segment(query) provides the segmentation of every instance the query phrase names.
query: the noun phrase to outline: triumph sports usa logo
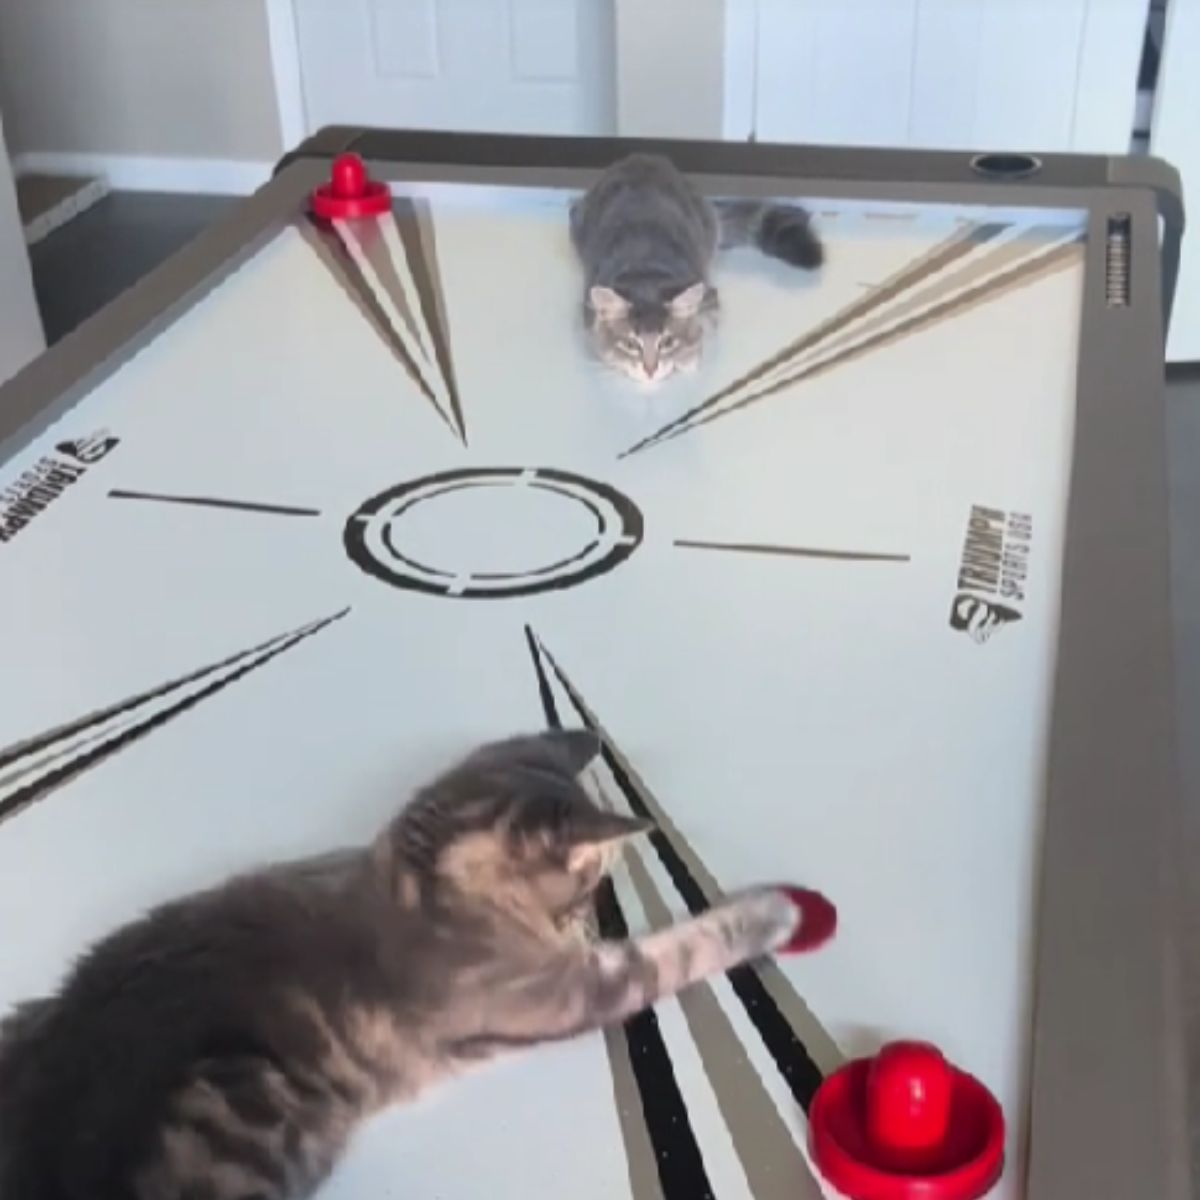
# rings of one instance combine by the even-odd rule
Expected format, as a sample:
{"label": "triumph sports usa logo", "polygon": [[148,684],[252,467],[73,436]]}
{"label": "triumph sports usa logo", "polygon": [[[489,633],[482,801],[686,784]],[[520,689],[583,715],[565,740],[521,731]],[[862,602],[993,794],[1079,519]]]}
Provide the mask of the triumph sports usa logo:
{"label": "triumph sports usa logo", "polygon": [[118,445],[119,439],[103,429],[87,436],[58,443],[53,454],[44,455],[10,484],[0,489],[0,544],[10,542],[86,473],[89,468],[102,459]]}
{"label": "triumph sports usa logo", "polygon": [[1021,620],[1026,598],[1026,583],[1033,522],[1029,515],[976,505],[971,509],[957,580],[957,591],[952,604],[949,621],[951,628],[964,633],[978,644],[984,644],[1003,627]]}

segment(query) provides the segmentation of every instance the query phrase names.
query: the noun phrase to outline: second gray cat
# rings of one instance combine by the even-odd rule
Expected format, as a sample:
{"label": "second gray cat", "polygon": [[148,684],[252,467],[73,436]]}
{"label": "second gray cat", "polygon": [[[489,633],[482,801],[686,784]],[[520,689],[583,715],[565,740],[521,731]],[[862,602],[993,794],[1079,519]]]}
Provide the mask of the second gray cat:
{"label": "second gray cat", "polygon": [[693,369],[700,360],[705,336],[717,311],[717,293],[710,280],[710,267],[719,248],[753,244],[769,256],[810,271],[820,266],[825,254],[805,208],[768,201],[708,201],[666,158],[638,153],[611,165],[571,211],[571,237],[585,270],[585,320],[594,351],[602,362],[644,384],[656,384],[676,371]]}
{"label": "second gray cat", "polygon": [[768,886],[738,893],[700,916],[634,940],[591,943],[582,934],[583,922],[619,844],[647,828],[645,822],[596,807],[577,779],[600,749],[591,733],[569,732],[517,738],[483,747],[421,790],[372,844],[324,858],[266,868],[163,906],[104,939],[72,969],[57,994],[22,1005],[0,1025],[0,1195],[6,1200],[300,1200],[315,1193],[364,1118],[488,1058],[610,1026],[704,978],[781,949],[811,949],[833,933],[833,908],[815,894]]}

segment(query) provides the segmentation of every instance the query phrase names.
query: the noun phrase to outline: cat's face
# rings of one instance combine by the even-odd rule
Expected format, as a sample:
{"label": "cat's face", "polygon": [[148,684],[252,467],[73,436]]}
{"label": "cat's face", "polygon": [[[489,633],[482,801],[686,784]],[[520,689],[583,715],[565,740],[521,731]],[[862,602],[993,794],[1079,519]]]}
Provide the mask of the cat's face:
{"label": "cat's face", "polygon": [[583,919],[623,840],[649,829],[650,823],[598,807],[579,780],[601,749],[597,738],[584,730],[519,737],[485,745],[429,788],[402,816],[398,832],[403,836],[406,825],[419,842],[434,842],[432,868],[464,894],[562,931]]}
{"label": "cat's face", "polygon": [[608,287],[592,287],[588,294],[589,327],[595,352],[605,364],[644,385],[657,385],[675,373],[694,369],[700,361],[706,329],[706,319],[715,302],[715,291],[701,281],[668,298],[656,295],[628,296]]}

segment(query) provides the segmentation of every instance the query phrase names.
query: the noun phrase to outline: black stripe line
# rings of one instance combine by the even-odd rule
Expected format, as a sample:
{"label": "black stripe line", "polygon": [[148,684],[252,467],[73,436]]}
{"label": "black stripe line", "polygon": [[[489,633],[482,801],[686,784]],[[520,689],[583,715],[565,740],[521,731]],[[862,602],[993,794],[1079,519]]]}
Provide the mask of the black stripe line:
{"label": "black stripe line", "polygon": [[987,296],[997,297],[1005,293],[1011,285],[1027,278],[1031,282],[1051,263],[1059,259],[1061,250],[1076,243],[1066,241],[1050,251],[1020,260],[1016,266],[1007,271],[988,277],[976,286],[950,294],[948,298],[918,311],[897,323],[833,351],[828,357],[818,359],[770,382],[723,407],[699,409],[693,419],[675,428],[662,430],[654,437],[623,453],[621,459],[637,450],[661,445],[779,394],[804,380],[817,377],[919,331],[923,328],[949,318]]}
{"label": "black stripe line", "polygon": [[417,347],[422,361],[429,363],[419,322],[402,282],[396,258],[385,236],[385,218],[371,217],[359,217],[341,223],[338,230],[345,244],[347,232],[366,260],[378,283],[391,301],[412,341]]}
{"label": "black stripe line", "polygon": [[775,369],[792,364],[802,354],[817,348],[835,334],[871,313],[913,286],[935,275],[980,245],[995,238],[1009,227],[1008,223],[978,224],[964,236],[956,234],[903,267],[868,294],[852,302],[705,400],[645,437],[617,457],[623,458],[696,427],[707,421],[694,421],[745,386],[758,382]]}
{"label": "black stripe line", "polygon": [[[642,1107],[665,1200],[712,1200],[714,1193],[707,1176],[703,1159],[655,1010],[649,1007],[628,1020],[624,1029],[631,1065],[641,1098]],[[605,879],[597,891],[596,910],[601,936],[607,940],[626,940],[629,931],[611,880]]]}
{"label": "black stripe line", "polygon": [[0,750],[0,771],[24,758],[33,757],[54,744],[98,726],[134,710],[177,689],[271,647],[302,630],[295,630],[271,638],[255,646],[181,676],[108,707],[96,711],[76,720]]}
{"label": "black stripe line", "polygon": [[746,543],[729,543],[684,539],[676,539],[673,544],[680,548],[800,558],[845,561],[908,563],[912,560],[910,555],[902,554],[833,550],[781,545]]}
{"label": "black stripe line", "polygon": [[[823,1077],[822,1072],[787,1021],[751,966],[741,966],[727,973],[730,983],[798,1104],[807,1113]],[[538,640],[536,645],[547,661],[583,724],[600,738],[605,761],[633,813],[653,821],[653,815],[609,742],[609,738],[592,717],[581,696],[556,661],[552,653]],[[710,901],[669,839],[660,828],[648,835],[657,855],[690,912],[698,915],[710,908]]]}
{"label": "black stripe line", "polygon": [[335,283],[349,298],[384,344],[399,362],[411,381],[430,404],[440,419],[453,433],[458,434],[450,416],[444,412],[437,398],[424,378],[414,356],[410,352],[338,234],[329,222],[310,216],[298,221],[295,226]]}
{"label": "black stripe line", "polygon": [[420,202],[407,198],[398,198],[393,205],[394,222],[407,258],[410,275],[416,289],[424,321],[432,343],[442,382],[446,389],[452,412],[452,421],[464,446],[468,445],[468,438],[453,360],[449,324],[446,314],[430,207],[428,202]]}
{"label": "black stripe line", "polygon": [[0,802],[0,822],[82,772],[89,769],[233,683],[347,615],[351,609],[345,609],[290,634],[279,644],[236,670],[131,727],[87,753],[78,756],[62,766],[38,778]]}
{"label": "black stripe line", "polygon": [[[643,1114],[665,1200],[712,1200],[713,1191],[655,1010],[649,1008],[629,1019],[624,1027],[630,1061],[641,1100]],[[625,940],[630,931],[611,881],[606,878],[596,893],[596,914],[600,935],[607,940]],[[524,629],[536,676],[546,723],[551,730],[563,728],[557,705],[542,659],[543,652],[549,657],[529,625]]]}
{"label": "black stripe line", "polygon": [[109,489],[108,498],[136,500],[176,504],[201,506],[273,514],[311,517],[320,516],[320,510],[308,508],[208,497],[188,496],[143,492],[121,489]]}
{"label": "black stripe line", "polygon": [[538,642],[532,628],[526,624],[524,633],[536,676],[540,700],[547,725],[551,730],[559,730],[563,728],[556,701],[544,668]]}
{"label": "black stripe line", "polygon": [[806,1115],[823,1080],[822,1072],[752,967],[748,965],[736,968],[728,973],[730,983],[797,1103]]}

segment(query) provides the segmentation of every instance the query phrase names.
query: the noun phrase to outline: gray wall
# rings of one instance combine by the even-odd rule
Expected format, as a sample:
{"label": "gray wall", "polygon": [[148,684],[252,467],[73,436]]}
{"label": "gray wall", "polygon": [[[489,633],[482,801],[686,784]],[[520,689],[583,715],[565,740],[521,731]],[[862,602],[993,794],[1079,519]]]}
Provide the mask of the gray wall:
{"label": "gray wall", "polygon": [[56,152],[273,161],[282,150],[271,64],[265,0],[0,0],[0,109],[4,114],[10,153]]}

